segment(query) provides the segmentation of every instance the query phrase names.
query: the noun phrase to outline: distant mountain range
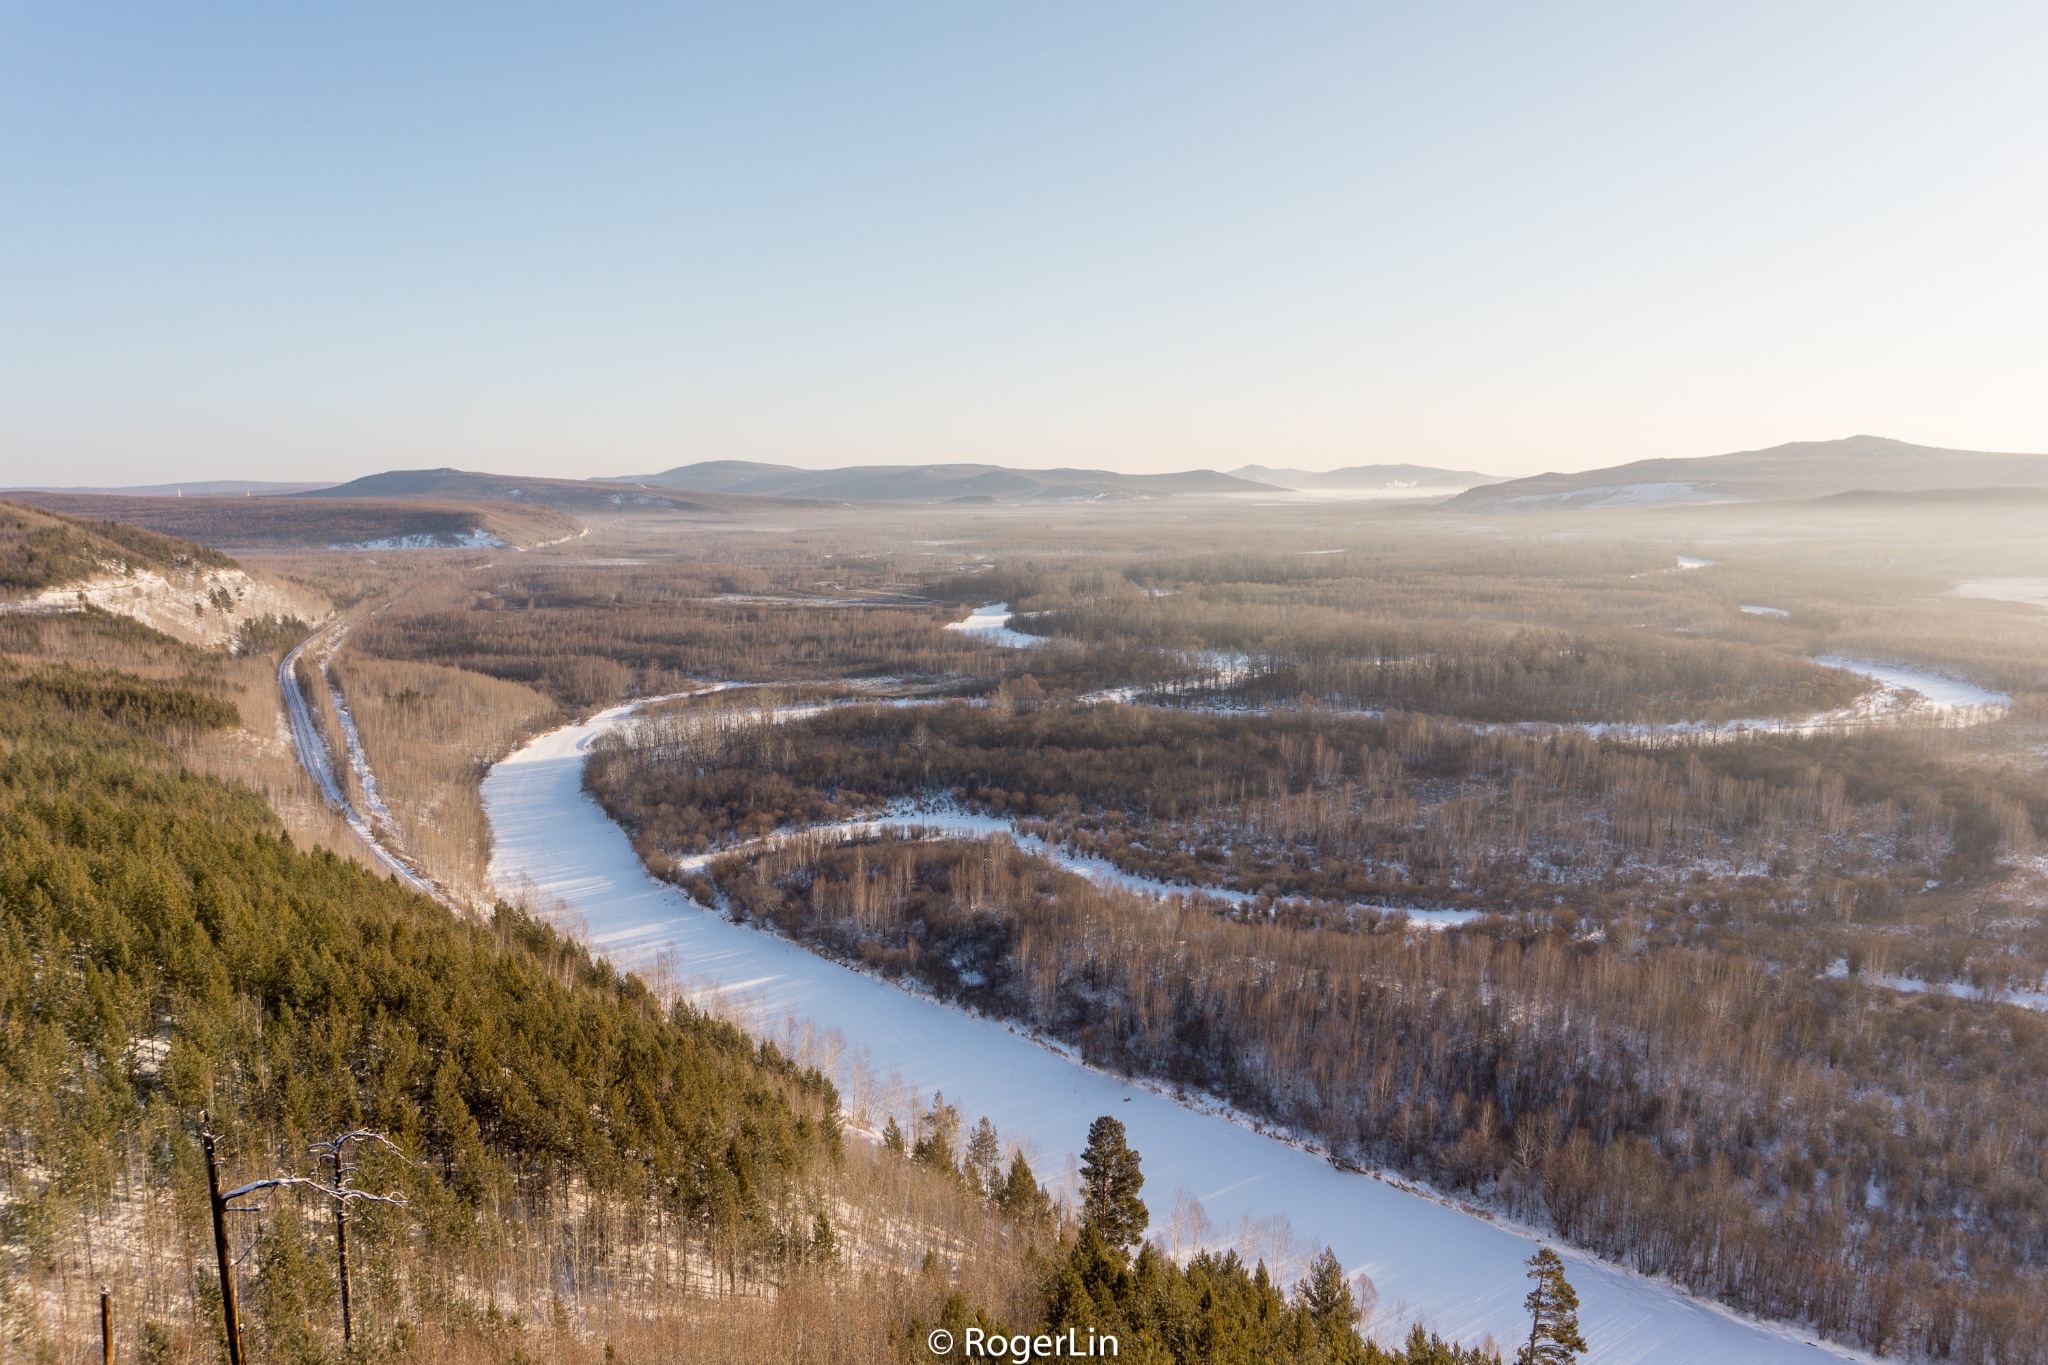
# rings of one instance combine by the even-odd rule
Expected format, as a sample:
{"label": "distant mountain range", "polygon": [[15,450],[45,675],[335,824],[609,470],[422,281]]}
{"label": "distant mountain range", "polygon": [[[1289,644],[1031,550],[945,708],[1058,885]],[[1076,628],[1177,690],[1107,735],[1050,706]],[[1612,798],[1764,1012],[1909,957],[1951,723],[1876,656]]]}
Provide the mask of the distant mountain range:
{"label": "distant mountain range", "polygon": [[729,499],[685,497],[671,490],[634,486],[624,483],[509,476],[443,469],[389,471],[300,494],[312,498],[370,499],[430,499],[443,502],[484,503],[507,501],[567,510],[596,511],[641,507],[701,511],[727,510]]}
{"label": "distant mountain range", "polygon": [[1255,482],[1207,470],[1155,475],[1129,475],[1109,471],[1072,469],[1027,470],[980,464],[876,465],[818,470],[747,461],[724,460],[680,466],[659,473],[601,482],[621,482],[656,488],[847,501],[949,501],[960,502],[1083,501],[1262,491]]}
{"label": "distant mountain range", "polygon": [[1607,510],[1701,504],[1828,499],[1847,504],[1882,495],[2048,487],[2048,455],[1980,452],[1928,447],[1876,436],[1860,435],[1832,441],[1791,443],[1762,450],[1684,459],[1654,459],[1572,474],[1551,473],[1472,488],[1444,504],[1450,510],[1500,513],[1570,510]]}
{"label": "distant mountain range", "polygon": [[52,494],[147,497],[242,497],[289,496],[332,487],[333,483],[324,481],[286,482],[240,480],[203,480],[180,483],[117,487],[40,487],[18,490]]}
{"label": "distant mountain range", "polygon": [[1366,465],[1321,472],[1247,464],[1226,473],[1203,469],[1163,474],[1133,474],[1073,468],[1019,469],[987,464],[868,465],[818,469],[740,460],[705,461],[629,478],[581,480],[509,476],[451,469],[388,471],[336,485],[211,481],[132,488],[43,490],[39,493],[171,497],[431,500],[443,504],[521,504],[574,512],[661,510],[729,512],[773,502],[946,502],[972,505],[1110,501],[1196,495],[1269,494],[1279,490],[1329,496],[1445,498],[1449,510],[1490,513],[1647,508],[1681,505],[1824,499],[1873,505],[1907,495],[1976,498],[2048,488],[2048,456],[1942,449],[1868,435],[1705,457],[1648,460],[1577,473],[1551,473],[1520,479],[1410,464]]}
{"label": "distant mountain range", "polygon": [[1348,467],[1325,472],[1247,465],[1228,472],[1235,477],[1280,488],[1301,491],[1376,491],[1397,495],[1431,496],[1504,481],[1503,476],[1406,464],[1391,464]]}

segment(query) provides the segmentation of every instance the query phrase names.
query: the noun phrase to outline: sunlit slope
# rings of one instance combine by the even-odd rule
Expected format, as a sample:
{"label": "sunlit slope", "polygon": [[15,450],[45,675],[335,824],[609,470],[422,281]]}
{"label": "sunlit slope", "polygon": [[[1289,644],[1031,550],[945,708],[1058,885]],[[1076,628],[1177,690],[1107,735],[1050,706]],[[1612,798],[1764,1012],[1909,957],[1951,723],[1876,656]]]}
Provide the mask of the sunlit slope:
{"label": "sunlit slope", "polygon": [[1877,436],[1860,435],[1832,441],[1791,443],[1762,450],[1686,459],[1653,459],[1575,473],[1549,473],[1468,490],[1446,505],[1453,510],[1496,512],[1608,509],[1704,503],[1812,499],[1860,490],[1891,491],[2003,487],[2048,488],[2048,455],[1967,451],[1922,446]]}
{"label": "sunlit slope", "polygon": [[321,614],[325,604],[296,586],[251,574],[229,557],[197,544],[121,523],[80,521],[19,504],[0,503],[0,611],[45,614],[97,609],[128,617],[186,643],[215,649],[232,644],[249,624]]}
{"label": "sunlit slope", "polygon": [[487,505],[391,498],[314,499],[306,497],[143,497],[84,494],[23,493],[20,501],[60,514],[118,522],[230,551],[495,547],[527,548],[572,537],[582,530],[579,520],[549,506]]}

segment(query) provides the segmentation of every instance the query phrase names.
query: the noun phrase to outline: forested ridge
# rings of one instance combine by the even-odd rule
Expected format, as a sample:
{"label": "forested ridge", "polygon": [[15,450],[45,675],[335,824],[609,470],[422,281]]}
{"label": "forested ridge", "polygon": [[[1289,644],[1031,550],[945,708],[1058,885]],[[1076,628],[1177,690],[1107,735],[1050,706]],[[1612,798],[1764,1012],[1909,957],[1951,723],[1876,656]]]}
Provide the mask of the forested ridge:
{"label": "forested ridge", "polygon": [[8,1116],[0,1156],[6,1240],[31,1259],[49,1255],[72,1217],[108,1212],[132,1179],[193,1182],[201,1112],[243,1163],[300,1162],[308,1139],[368,1124],[388,1134],[420,1164],[378,1172],[401,1183],[435,1237],[459,1244],[476,1235],[478,1216],[587,1191],[656,1209],[683,1238],[711,1239],[722,1258],[751,1257],[779,1233],[780,1204],[808,1173],[830,1170],[841,1152],[836,1098],[829,1081],[683,1005],[664,1010],[637,980],[620,978],[545,927],[507,908],[490,925],[461,923],[439,906],[329,854],[295,849],[258,798],[184,771],[148,733],[175,724],[221,724],[219,702],[171,684],[61,670],[18,678],[0,693],[0,1109]]}
{"label": "forested ridge", "polygon": [[217,568],[233,567],[234,561],[214,550],[114,521],[81,521],[13,503],[0,503],[0,593],[32,592],[87,578],[106,571],[129,572],[136,568],[166,569],[200,565]]}

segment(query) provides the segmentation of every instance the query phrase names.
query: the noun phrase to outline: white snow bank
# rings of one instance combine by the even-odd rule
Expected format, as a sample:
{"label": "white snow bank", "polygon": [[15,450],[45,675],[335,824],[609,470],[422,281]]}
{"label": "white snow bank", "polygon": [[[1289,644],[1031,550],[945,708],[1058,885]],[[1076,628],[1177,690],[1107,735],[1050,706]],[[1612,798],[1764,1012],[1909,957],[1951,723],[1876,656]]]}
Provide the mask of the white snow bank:
{"label": "white snow bank", "polygon": [[1904,993],[1932,993],[1974,1000],[1989,1000],[2012,1004],[2032,1010],[2048,1010],[2048,992],[2019,990],[2003,991],[1985,990],[1965,982],[1928,982],[1913,978],[1890,975],[1873,979],[1873,983]]}
{"label": "white snow bank", "polygon": [[1681,570],[1696,570],[1713,566],[1716,561],[1679,555],[1677,559],[1677,567]]}
{"label": "white snow bank", "polygon": [[1046,644],[1046,638],[1012,630],[1008,627],[1015,614],[1009,610],[1007,603],[995,603],[976,608],[965,620],[948,624],[945,629],[972,634],[995,645],[1013,648],[1025,648]]}
{"label": "white snow bank", "polygon": [[1887,690],[1915,693],[1934,709],[1949,712],[2001,711],[2010,708],[2012,696],[1931,671],[1836,656],[1822,656],[1812,661],[1823,666],[1843,669],[1874,680]]}
{"label": "white snow bank", "polygon": [[1684,722],[1666,724],[1593,722],[1571,726],[1597,736],[1646,740],[1715,742],[1765,734],[1817,735],[1908,724],[1962,727],[1994,721],[2010,711],[2011,696],[1928,671],[1837,656],[1814,657],[1819,666],[1842,669],[1869,679],[1878,685],[1844,707],[1803,717],[1740,719],[1716,724]]}
{"label": "white snow bank", "polygon": [[[1008,837],[1020,850],[1103,886],[1157,898],[1193,894],[1242,906],[1257,900],[1256,893],[1199,883],[1171,883],[1120,868],[1110,860],[1081,853],[1024,832],[1007,818],[965,811],[956,806],[898,802],[874,817],[805,826],[679,858],[676,864],[686,870],[698,870],[731,853],[747,853],[808,838],[834,843],[873,838],[885,832],[908,836],[979,839]],[[1351,908],[1376,910],[1385,915],[1405,915],[1412,928],[1434,931],[1475,922],[1486,912],[1478,910],[1412,910],[1401,907],[1357,905]]]}
{"label": "white snow bank", "polygon": [[1990,578],[1961,582],[1952,590],[1952,594],[1960,597],[2013,602],[2048,608],[2048,579],[2034,578]]}
{"label": "white snow bank", "polygon": [[1779,618],[1789,618],[1791,613],[1784,609],[1759,605],[1741,604],[1739,609],[1742,613],[1763,616]]}
{"label": "white snow bank", "polygon": [[[1532,1237],[1370,1177],[1339,1171],[1318,1155],[1087,1067],[998,1023],[916,996],[822,959],[765,932],[734,925],[646,875],[626,837],[581,789],[583,753],[627,708],[537,738],[490,771],[482,793],[495,838],[493,877],[502,889],[560,901],[593,948],[625,970],[647,970],[662,961],[698,990],[734,992],[764,1020],[794,1019],[836,1032],[879,1074],[897,1073],[926,1094],[939,1089],[968,1116],[986,1114],[1007,1137],[1038,1146],[1042,1172],[1058,1183],[1096,1115],[1115,1113],[1144,1159],[1148,1195],[1162,1218],[1178,1189],[1200,1200],[1214,1227],[1284,1215],[1299,1239],[1333,1247],[1348,1269],[1370,1273],[1390,1314],[1398,1307],[1453,1337],[1516,1342],[1526,1333],[1524,1261],[1537,1244]],[[1594,1365],[1797,1365],[1817,1358],[1801,1333],[1750,1322],[1645,1278],[1566,1250]]]}
{"label": "white snow bank", "polygon": [[[387,537],[351,543],[329,545],[330,550],[355,551],[390,551],[449,548],[506,548],[508,542],[477,526],[466,533],[424,533]],[[565,536],[542,544],[557,544],[572,538]]]}
{"label": "white snow bank", "polygon": [[1437,930],[1475,922],[1486,912],[1478,910],[1399,910],[1387,907],[1380,907],[1385,914],[1404,913],[1411,925],[1422,928]]}
{"label": "white snow bank", "polygon": [[[2048,1011],[2048,991],[2022,990],[1988,990],[1960,981],[1934,982],[1898,975],[1888,974],[1863,978],[1866,983],[1906,994],[1935,994],[1973,1000],[1986,1000],[2014,1005],[2035,1011]],[[1847,979],[1850,975],[1846,959],[1838,959],[1823,976],[1832,979]]]}

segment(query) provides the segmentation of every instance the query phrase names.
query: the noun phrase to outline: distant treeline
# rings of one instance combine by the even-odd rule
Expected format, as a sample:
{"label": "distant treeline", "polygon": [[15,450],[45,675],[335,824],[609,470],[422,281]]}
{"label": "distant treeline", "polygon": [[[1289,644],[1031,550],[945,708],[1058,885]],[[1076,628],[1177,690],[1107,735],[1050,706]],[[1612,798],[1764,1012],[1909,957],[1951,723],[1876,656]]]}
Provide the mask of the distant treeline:
{"label": "distant treeline", "polygon": [[728,719],[716,700],[625,729],[598,746],[585,779],[654,854],[688,854],[783,827],[850,818],[906,798],[947,800],[1044,825],[1048,834],[1156,879],[1321,900],[1512,909],[1567,894],[1575,908],[1610,910],[1637,903],[1645,887],[1665,893],[1767,870],[1776,890],[1875,915],[1930,879],[1982,879],[2032,848],[2036,822],[2048,823],[2048,784],[2013,770],[1989,774],[1940,762],[1920,736],[1886,736],[1652,749],[1575,734],[1492,731],[1405,715],[1376,720],[1312,712],[1230,716],[1126,706],[1015,705],[839,708],[793,725],[765,729]]}
{"label": "distant treeline", "polygon": [[530,686],[575,709],[675,689],[704,678],[761,680],[875,676],[951,677],[999,666],[1001,652],[962,633],[943,630],[944,610],[925,604],[843,607],[736,600],[759,588],[727,575],[670,568],[604,571],[544,567],[479,586],[438,584],[409,596],[403,610],[373,616],[354,633],[354,647],[368,655],[451,665]]}

